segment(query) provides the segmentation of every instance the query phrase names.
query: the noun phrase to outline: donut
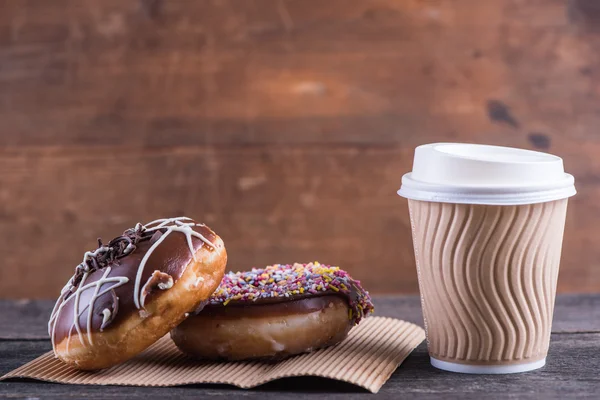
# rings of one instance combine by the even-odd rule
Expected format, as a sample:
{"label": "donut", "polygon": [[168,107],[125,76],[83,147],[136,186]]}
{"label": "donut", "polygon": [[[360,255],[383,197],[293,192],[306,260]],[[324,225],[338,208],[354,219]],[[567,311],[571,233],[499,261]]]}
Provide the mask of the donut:
{"label": "donut", "polygon": [[205,307],[171,331],[171,337],[179,349],[191,356],[204,359],[229,360],[264,359],[276,360],[337,344],[346,337],[351,328],[374,310],[369,293],[362,288],[359,281],[352,279],[349,274],[338,267],[323,265],[316,262],[311,264],[275,265],[246,272],[228,273]]}
{"label": "donut", "polygon": [[155,220],[144,225],[138,224],[104,245],[98,238],[98,249],[84,253],[83,261],[75,268],[75,273],[63,288],[50,317],[48,328],[55,356],[73,367],[83,370],[94,370],[113,366],[133,357],[165,335],[191,313],[200,308],[219,285],[224,274],[227,258],[224,243],[218,235],[205,225],[186,217]]}

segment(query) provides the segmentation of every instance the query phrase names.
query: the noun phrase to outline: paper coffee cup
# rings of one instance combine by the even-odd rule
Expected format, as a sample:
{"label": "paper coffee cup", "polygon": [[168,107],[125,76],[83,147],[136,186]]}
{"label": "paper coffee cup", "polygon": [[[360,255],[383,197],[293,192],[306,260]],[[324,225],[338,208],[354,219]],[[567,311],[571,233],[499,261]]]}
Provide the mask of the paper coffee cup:
{"label": "paper coffee cup", "polygon": [[548,350],[568,197],[575,195],[574,178],[565,172],[561,158],[549,154],[512,148],[467,144],[439,143],[417,147],[412,172],[404,175],[399,195],[408,198],[414,246],[428,346],[432,365],[448,371],[470,373],[509,373],[529,371],[544,366]]}

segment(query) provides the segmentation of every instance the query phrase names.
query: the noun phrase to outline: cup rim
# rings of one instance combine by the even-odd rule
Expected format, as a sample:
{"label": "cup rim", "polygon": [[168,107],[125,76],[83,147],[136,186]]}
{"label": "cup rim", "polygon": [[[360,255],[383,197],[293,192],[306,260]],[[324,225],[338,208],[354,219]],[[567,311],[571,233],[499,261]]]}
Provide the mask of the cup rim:
{"label": "cup rim", "polygon": [[489,186],[465,185],[446,185],[429,183],[418,181],[412,178],[412,173],[408,172],[402,178],[402,184],[397,194],[408,199],[435,202],[492,205],[516,205],[542,203],[571,197],[577,193],[574,184],[574,177],[566,172],[562,180],[551,182],[546,182],[536,185],[517,185],[507,186],[503,185]]}

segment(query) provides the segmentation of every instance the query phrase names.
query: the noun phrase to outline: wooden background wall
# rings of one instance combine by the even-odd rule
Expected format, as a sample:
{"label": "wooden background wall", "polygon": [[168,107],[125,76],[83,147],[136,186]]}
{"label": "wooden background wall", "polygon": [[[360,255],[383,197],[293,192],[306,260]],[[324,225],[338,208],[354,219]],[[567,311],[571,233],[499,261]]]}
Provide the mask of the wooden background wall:
{"label": "wooden background wall", "polygon": [[406,201],[395,194],[402,174],[410,169],[414,146],[431,141],[463,141],[507,145],[553,152],[563,157],[567,169],[575,175],[579,194],[570,202],[559,291],[600,291],[600,135],[600,6],[593,0],[446,0],[442,1],[390,0],[205,0],[201,1],[75,0],[0,1],[0,297],[55,297],[86,249],[94,249],[98,235],[108,240],[138,221],[185,214],[206,222],[224,238],[230,257],[230,269],[240,269],[272,263],[312,260],[342,265],[376,293],[416,293],[417,287]]}

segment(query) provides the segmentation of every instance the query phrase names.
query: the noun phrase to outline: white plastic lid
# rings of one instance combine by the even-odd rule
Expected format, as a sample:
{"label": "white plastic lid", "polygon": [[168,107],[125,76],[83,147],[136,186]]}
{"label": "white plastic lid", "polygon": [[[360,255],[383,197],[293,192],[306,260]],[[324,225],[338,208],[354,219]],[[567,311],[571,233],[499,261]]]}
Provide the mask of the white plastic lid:
{"label": "white plastic lid", "polygon": [[399,195],[411,199],[426,201],[474,204],[505,205],[531,204],[567,198],[576,194],[573,176],[564,172],[563,162],[561,158],[550,154],[522,149],[486,145],[451,143],[436,143],[419,146],[415,150],[413,171],[403,176]]}

